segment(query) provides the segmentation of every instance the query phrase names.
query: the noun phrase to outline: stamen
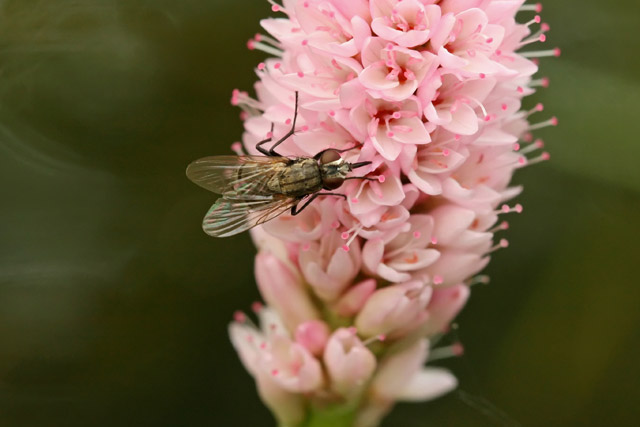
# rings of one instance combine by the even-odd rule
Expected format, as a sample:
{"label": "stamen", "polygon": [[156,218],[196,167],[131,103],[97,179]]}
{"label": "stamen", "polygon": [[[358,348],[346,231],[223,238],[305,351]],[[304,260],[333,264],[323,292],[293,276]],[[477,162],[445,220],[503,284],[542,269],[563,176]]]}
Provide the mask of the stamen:
{"label": "stamen", "polygon": [[547,152],[543,152],[541,155],[532,159],[528,160],[526,166],[530,166],[539,163],[550,160],[550,154]]}
{"label": "stamen", "polygon": [[256,301],[252,303],[251,307],[252,311],[257,314],[258,313],[264,308],[264,306],[261,302],[257,301]]}
{"label": "stamen", "polygon": [[242,144],[239,142],[235,142],[231,144],[231,150],[235,152],[238,156],[240,156],[244,155],[244,152]]}
{"label": "stamen", "polygon": [[536,15],[533,19],[525,23],[524,25],[528,27],[534,24],[538,24],[541,23],[541,17],[538,15]]}
{"label": "stamen", "polygon": [[561,54],[561,49],[559,48],[553,48],[555,49],[540,51],[520,52],[520,55],[526,58],[532,58],[549,57],[553,56],[558,58]]}
{"label": "stamen", "polygon": [[480,284],[483,285],[488,285],[490,282],[490,277],[487,275],[476,275],[468,280],[466,283],[468,286],[472,286]]}
{"label": "stamen", "polygon": [[429,363],[434,361],[439,360],[445,359],[453,357],[458,357],[464,354],[464,348],[462,344],[457,342],[449,346],[437,348],[430,350],[428,360]]}
{"label": "stamen", "polygon": [[520,204],[516,204],[515,206],[511,207],[506,204],[503,204],[500,209],[494,211],[494,213],[499,215],[500,214],[517,213],[521,213],[523,210],[523,206]]}
{"label": "stamen", "polygon": [[537,3],[535,4],[525,4],[521,6],[518,10],[519,11],[535,11],[536,13],[540,13],[543,9],[543,7],[541,3]]}
{"label": "stamen", "polygon": [[[233,317],[234,321],[238,323],[250,326],[254,329],[256,330],[260,330],[254,322],[243,312],[239,310],[238,310],[234,312]],[[250,342],[252,341],[251,339]]]}
{"label": "stamen", "polygon": [[488,232],[493,233],[497,232],[498,231],[506,230],[509,228],[509,224],[507,221],[503,221],[498,225],[488,230]]}
{"label": "stamen", "polygon": [[529,85],[531,87],[541,87],[546,88],[548,87],[550,82],[549,79],[550,78],[544,77],[543,78],[535,80],[532,80]]}
{"label": "stamen", "polygon": [[521,150],[519,152],[524,155],[539,149],[541,149],[544,147],[544,143],[542,139],[538,139],[532,143]]}
{"label": "stamen", "polygon": [[558,120],[555,116],[546,121],[531,125],[528,129],[529,132],[536,130],[550,126],[557,126],[558,124]]}
{"label": "stamen", "polygon": [[274,12],[280,12],[287,13],[285,8],[274,1],[272,0],[268,0],[268,2],[272,5],[271,10]]}
{"label": "stamen", "polygon": [[487,117],[488,115],[488,114],[485,108],[481,102],[475,98],[474,97],[466,96],[465,95],[465,99],[472,101],[482,110],[483,116]]}
{"label": "stamen", "polygon": [[[358,224],[350,229],[348,232],[343,232],[341,236],[345,241],[349,236],[349,233],[353,232],[353,233],[347,242],[342,247],[343,250],[348,251],[349,248],[351,244],[355,239],[358,236],[359,232],[365,227],[361,224]],[[346,247],[347,249],[344,248]]]}
{"label": "stamen", "polygon": [[485,253],[488,254],[489,254],[494,252],[498,250],[503,248],[507,248],[509,245],[509,243],[507,239],[501,239],[498,244],[495,245]]}
{"label": "stamen", "polygon": [[363,180],[356,194],[351,200],[352,203],[357,203],[357,201],[361,194],[363,190],[365,185],[368,181],[367,180]]}
{"label": "stamen", "polygon": [[379,334],[379,335],[371,337],[363,341],[362,342],[363,345],[368,347],[370,345],[376,342],[384,342],[386,339],[386,335],[382,334]]}
{"label": "stamen", "polygon": [[264,43],[258,42],[252,39],[247,43],[248,50],[253,50],[257,49],[274,56],[281,57],[283,56],[283,50],[273,47]]}

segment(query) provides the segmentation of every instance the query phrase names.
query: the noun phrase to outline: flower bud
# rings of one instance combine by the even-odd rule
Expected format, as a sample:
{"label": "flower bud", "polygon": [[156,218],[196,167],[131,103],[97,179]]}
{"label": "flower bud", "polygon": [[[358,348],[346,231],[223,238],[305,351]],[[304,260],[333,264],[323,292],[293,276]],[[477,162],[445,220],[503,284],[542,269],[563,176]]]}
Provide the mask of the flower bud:
{"label": "flower bud", "polygon": [[302,322],[318,318],[318,313],[304,287],[300,276],[270,252],[262,251],[256,256],[255,265],[256,278],[259,289],[266,303],[277,311],[288,329],[292,331]]}
{"label": "flower bud", "polygon": [[353,331],[345,328],[340,328],[333,333],[326,346],[324,354],[324,361],[334,390],[344,396],[352,396],[361,390],[362,387],[371,376],[376,366],[376,359],[372,352],[364,345]]}
{"label": "flower bud", "polygon": [[305,347],[311,353],[315,356],[319,356],[323,351],[329,337],[330,331],[326,323],[318,320],[312,320],[299,324],[295,332],[295,338],[297,342]]}
{"label": "flower bud", "polygon": [[457,315],[464,306],[469,296],[470,292],[469,287],[462,284],[446,287],[436,287],[427,306],[427,311],[429,315],[427,322],[423,325],[422,330],[426,336],[430,336],[443,331]]}
{"label": "flower bud", "polygon": [[373,279],[368,279],[357,284],[350,288],[338,301],[335,307],[337,314],[344,317],[351,317],[358,313],[362,308],[368,299],[376,289],[376,281]]}

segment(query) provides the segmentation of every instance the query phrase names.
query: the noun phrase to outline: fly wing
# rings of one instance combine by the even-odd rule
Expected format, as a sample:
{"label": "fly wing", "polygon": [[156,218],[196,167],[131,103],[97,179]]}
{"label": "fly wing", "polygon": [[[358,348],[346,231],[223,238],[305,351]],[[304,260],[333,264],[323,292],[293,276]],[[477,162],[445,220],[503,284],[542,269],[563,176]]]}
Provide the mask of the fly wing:
{"label": "fly wing", "polygon": [[203,230],[208,234],[214,237],[227,237],[240,233],[258,225],[268,221],[284,213],[297,203],[296,199],[276,195],[233,197],[222,197],[213,204],[207,213],[203,221]]}
{"label": "fly wing", "polygon": [[267,181],[285,165],[290,161],[285,157],[249,156],[212,156],[196,160],[187,167],[186,173],[188,178],[198,185],[214,193],[223,194],[233,193],[237,195],[264,195]]}

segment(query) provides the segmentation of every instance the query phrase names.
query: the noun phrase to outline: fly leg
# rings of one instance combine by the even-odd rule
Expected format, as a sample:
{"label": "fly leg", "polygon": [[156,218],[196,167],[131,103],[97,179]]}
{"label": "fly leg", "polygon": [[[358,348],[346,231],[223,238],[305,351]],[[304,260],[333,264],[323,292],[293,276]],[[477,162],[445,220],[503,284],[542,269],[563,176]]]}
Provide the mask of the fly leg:
{"label": "fly leg", "polygon": [[269,151],[268,151],[262,147],[261,146],[266,143],[270,142],[272,139],[274,129],[274,125],[272,122],[269,137],[261,141],[256,144],[256,149],[260,152],[266,156],[270,156]]}
{"label": "fly leg", "polygon": [[291,215],[295,216],[296,215],[303,211],[306,207],[318,197],[321,196],[334,196],[343,197],[346,201],[347,197],[347,196],[343,194],[326,192],[324,193],[317,193],[313,194],[310,198],[305,201],[299,209],[298,208],[297,204],[291,207]]}
{"label": "fly leg", "polygon": [[[275,150],[276,147],[293,135],[295,131],[296,121],[298,113],[298,90],[295,93],[295,101],[294,114],[292,126],[290,130],[281,138],[276,142],[274,144],[268,151],[261,148],[262,147],[258,148],[260,152],[268,156],[281,156]],[[259,145],[264,143],[269,141],[262,141]],[[273,125],[272,130],[273,132]]]}

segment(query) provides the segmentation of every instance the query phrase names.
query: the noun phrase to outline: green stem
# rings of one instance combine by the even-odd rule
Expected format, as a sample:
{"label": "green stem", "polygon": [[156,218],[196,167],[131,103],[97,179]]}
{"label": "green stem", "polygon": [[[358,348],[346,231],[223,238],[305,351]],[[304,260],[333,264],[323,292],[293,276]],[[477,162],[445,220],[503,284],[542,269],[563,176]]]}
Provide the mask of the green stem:
{"label": "green stem", "polygon": [[350,405],[346,406],[340,406],[326,407],[321,409],[319,408],[312,408],[310,415],[304,427],[353,427],[356,414],[355,408]]}

